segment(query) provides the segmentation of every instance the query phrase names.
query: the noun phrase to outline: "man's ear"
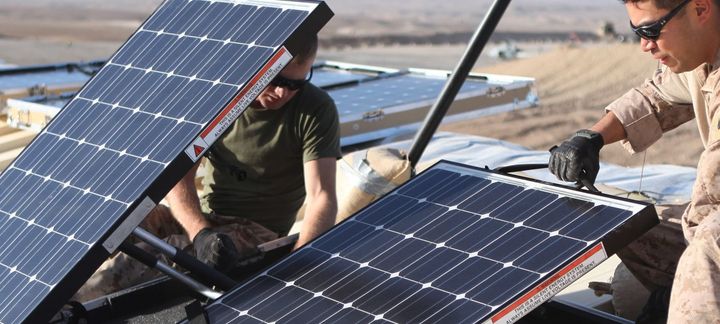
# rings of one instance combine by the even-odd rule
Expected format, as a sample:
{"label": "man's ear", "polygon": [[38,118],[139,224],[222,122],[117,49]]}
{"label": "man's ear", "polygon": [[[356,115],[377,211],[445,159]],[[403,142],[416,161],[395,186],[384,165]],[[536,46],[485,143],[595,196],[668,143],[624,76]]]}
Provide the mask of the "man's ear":
{"label": "man's ear", "polygon": [[698,17],[699,17],[700,21],[704,21],[708,19],[711,11],[711,3],[708,3],[712,0],[693,0],[692,2],[695,6],[695,12]]}

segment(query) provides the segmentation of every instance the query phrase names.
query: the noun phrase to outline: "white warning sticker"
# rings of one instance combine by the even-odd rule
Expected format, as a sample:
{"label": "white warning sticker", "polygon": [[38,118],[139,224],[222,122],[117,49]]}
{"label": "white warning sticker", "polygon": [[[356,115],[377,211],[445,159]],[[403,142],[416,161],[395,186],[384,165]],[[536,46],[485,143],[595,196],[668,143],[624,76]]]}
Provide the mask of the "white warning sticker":
{"label": "white warning sticker", "polygon": [[195,162],[202,157],[205,152],[209,147],[208,143],[202,138],[198,136],[194,141],[187,149],[186,147],[185,153]]}
{"label": "white warning sticker", "polygon": [[606,259],[607,255],[602,244],[603,243],[599,243],[590,250],[555,274],[540,284],[513,303],[482,324],[496,324],[500,323],[505,324],[514,323],[544,302],[548,300],[563,289]]}
{"label": "white warning sticker", "polygon": [[[235,97],[205,129],[201,134],[191,145],[186,148],[185,152],[194,162],[198,160],[209,146],[213,144],[232,124],[270,82],[286,65],[292,59],[292,55],[287,51],[285,47],[281,47],[257,74],[246,84],[242,88]],[[200,142],[205,145],[196,145]]]}

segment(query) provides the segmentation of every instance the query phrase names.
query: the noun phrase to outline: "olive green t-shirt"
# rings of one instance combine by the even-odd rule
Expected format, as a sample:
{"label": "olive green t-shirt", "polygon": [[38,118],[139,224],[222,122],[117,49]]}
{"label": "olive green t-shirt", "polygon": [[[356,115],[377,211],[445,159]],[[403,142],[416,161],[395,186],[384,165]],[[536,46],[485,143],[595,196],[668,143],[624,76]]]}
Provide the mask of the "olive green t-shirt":
{"label": "olive green t-shirt", "polygon": [[325,157],[340,158],[338,114],[334,102],[327,93],[311,84],[307,84],[283,107],[277,110],[260,110],[249,107],[213,146],[207,155],[206,174],[203,181],[204,193],[200,200],[203,212],[214,212],[221,215],[245,217],[285,236],[294,222],[297,212],[304,202],[305,192],[303,173],[303,163]]}

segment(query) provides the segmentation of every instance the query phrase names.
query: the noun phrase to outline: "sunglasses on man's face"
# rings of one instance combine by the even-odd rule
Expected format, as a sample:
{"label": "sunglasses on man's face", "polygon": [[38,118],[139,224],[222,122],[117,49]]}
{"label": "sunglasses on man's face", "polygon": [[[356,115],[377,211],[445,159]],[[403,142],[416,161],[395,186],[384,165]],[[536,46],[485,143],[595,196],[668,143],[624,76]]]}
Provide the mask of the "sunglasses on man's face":
{"label": "sunglasses on man's face", "polygon": [[635,33],[640,37],[650,41],[656,41],[659,39],[662,28],[686,5],[692,0],[685,0],[673,9],[667,14],[656,21],[651,23],[645,24],[641,26],[634,26],[630,21],[631,30]]}
{"label": "sunglasses on man's face", "polygon": [[279,74],[272,80],[269,82],[274,86],[278,87],[285,88],[292,91],[298,90],[305,86],[312,78],[313,74],[313,70],[311,68],[309,75],[306,79],[291,79],[284,77]]}

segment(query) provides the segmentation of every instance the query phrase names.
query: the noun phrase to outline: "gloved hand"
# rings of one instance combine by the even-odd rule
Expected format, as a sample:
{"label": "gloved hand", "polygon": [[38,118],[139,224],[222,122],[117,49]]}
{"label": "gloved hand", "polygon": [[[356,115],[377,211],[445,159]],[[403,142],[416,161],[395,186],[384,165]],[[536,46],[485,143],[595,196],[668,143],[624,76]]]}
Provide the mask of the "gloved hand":
{"label": "gloved hand", "polygon": [[599,170],[599,151],[605,143],[600,133],[589,130],[579,130],[570,139],[550,149],[551,155],[549,161],[549,171],[563,181],[576,182],[585,179],[591,183],[594,183]]}
{"label": "gloved hand", "polygon": [[207,264],[219,271],[226,272],[230,270],[238,263],[240,256],[230,237],[225,234],[217,232],[209,228],[205,228],[198,232],[193,240],[193,246],[198,260]]}

